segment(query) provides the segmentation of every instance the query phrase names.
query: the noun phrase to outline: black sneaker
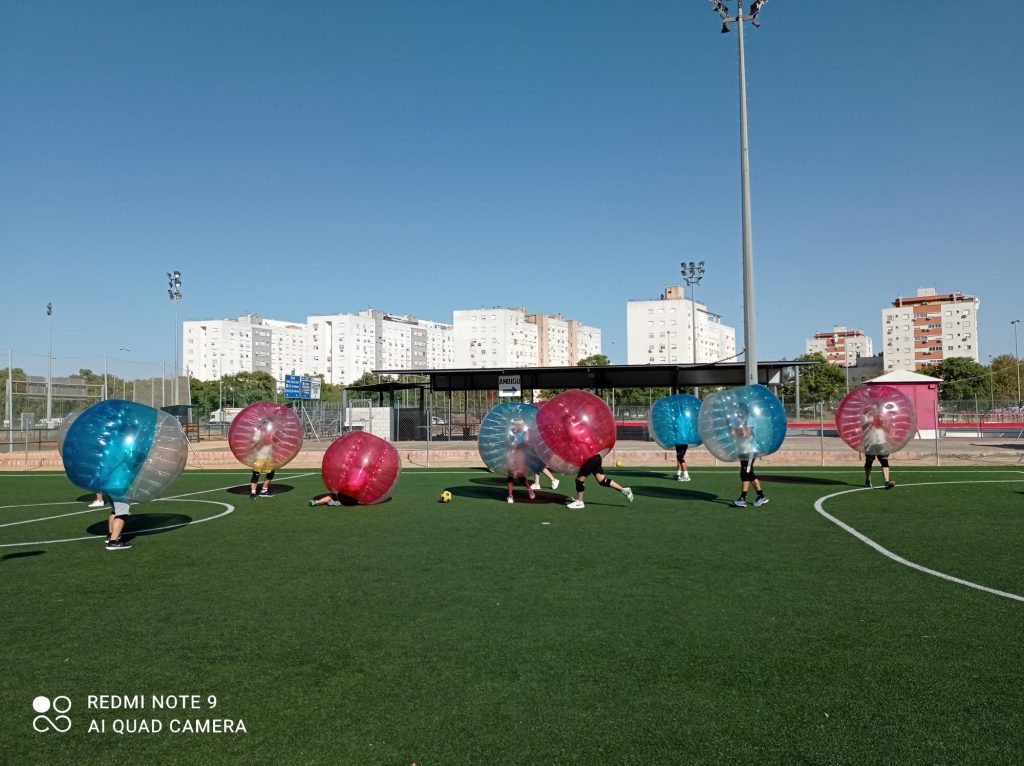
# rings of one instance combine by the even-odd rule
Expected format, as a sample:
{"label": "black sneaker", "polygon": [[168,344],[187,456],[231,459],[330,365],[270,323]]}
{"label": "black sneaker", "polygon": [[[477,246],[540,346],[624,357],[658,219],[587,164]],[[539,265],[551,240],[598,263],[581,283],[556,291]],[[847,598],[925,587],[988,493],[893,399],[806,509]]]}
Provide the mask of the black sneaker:
{"label": "black sneaker", "polygon": [[106,544],[106,550],[122,550],[129,549],[133,546],[130,542],[124,539],[119,539],[115,540],[108,540]]}
{"label": "black sneaker", "polygon": [[259,493],[259,497],[273,497],[273,493],[267,490],[264,490]]}
{"label": "black sneaker", "polygon": [[257,498],[257,494],[255,493],[251,493],[250,496],[250,500],[254,500]]}

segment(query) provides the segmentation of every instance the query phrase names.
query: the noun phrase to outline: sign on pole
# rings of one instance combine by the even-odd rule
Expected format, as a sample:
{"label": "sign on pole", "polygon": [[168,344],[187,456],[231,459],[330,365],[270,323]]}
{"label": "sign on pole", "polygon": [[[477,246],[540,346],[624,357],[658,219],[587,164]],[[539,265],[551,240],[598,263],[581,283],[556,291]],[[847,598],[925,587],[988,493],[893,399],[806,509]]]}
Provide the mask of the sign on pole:
{"label": "sign on pole", "polygon": [[498,376],[498,393],[499,397],[517,397],[522,395],[521,383],[521,379],[519,375],[513,375],[509,376]]}

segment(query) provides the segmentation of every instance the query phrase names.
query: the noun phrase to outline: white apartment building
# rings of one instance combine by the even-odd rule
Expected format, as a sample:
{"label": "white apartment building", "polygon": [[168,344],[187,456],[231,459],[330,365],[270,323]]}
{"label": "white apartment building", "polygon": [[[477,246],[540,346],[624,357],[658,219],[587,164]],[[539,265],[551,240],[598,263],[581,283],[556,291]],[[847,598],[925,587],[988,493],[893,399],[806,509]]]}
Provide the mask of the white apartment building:
{"label": "white apartment building", "polygon": [[805,354],[819,353],[825,356],[829,363],[843,367],[852,367],[857,365],[860,358],[873,356],[873,343],[871,338],[865,335],[861,329],[850,330],[845,326],[834,326],[831,331],[819,332],[805,342]]}
{"label": "white apartment building", "polygon": [[427,369],[452,367],[454,356],[451,325],[423,320],[408,316],[393,315],[374,309],[369,309],[355,314],[342,314],[310,316],[307,321],[307,367],[312,375],[322,375],[327,383],[348,385],[373,369]]}
{"label": "white apartment building", "polygon": [[627,363],[633,365],[675,363],[699,363],[732,360],[736,357],[735,329],[721,323],[721,317],[711,311],[704,305],[686,299],[684,285],[667,286],[658,300],[632,300],[627,302]]}
{"label": "white apartment building", "polygon": [[527,321],[524,307],[510,309],[497,307],[492,309],[458,310],[453,312],[454,361],[456,368],[538,367],[538,326]]}
{"label": "white apartment building", "polygon": [[526,321],[537,326],[538,338],[538,359],[537,366],[543,367],[562,366],[576,366],[580,360],[601,353],[601,329],[587,326],[575,320],[566,320],[560,315],[538,314],[526,314]]}
{"label": "white apartment building", "polygon": [[960,293],[937,294],[934,288],[919,288],[915,297],[897,297],[893,302],[893,306],[882,310],[882,321],[885,344],[883,354],[885,371],[901,370],[916,371],[923,367],[936,364],[947,358],[964,357],[979,361],[978,312],[980,308],[980,299]]}
{"label": "white apartment building", "polygon": [[303,368],[305,324],[262,319],[259,315],[251,314],[235,319],[188,321],[183,322],[183,363],[188,374],[199,380],[209,381],[240,372],[265,372],[283,382],[283,375]]}
{"label": "white apartment building", "polygon": [[455,368],[501,368],[576,365],[579,360],[601,353],[601,330],[573,320],[566,320],[561,315],[527,314],[525,308],[506,308],[497,307],[489,309],[459,310],[453,312],[454,364]]}

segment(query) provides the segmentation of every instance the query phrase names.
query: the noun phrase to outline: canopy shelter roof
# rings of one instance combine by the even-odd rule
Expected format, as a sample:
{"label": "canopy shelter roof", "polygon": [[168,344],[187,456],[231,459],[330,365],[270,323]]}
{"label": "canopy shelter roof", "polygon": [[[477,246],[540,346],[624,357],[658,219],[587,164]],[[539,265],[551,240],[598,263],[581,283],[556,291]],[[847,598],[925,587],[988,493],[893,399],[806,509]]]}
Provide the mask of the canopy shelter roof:
{"label": "canopy shelter roof", "polygon": [[[745,365],[741,362],[724,363],[589,366],[416,370],[373,370],[374,374],[394,376],[403,375],[415,375],[428,377],[431,391],[497,390],[499,377],[519,376],[522,389],[608,389],[642,387],[659,387],[675,389],[698,387],[741,386],[746,383]],[[810,366],[822,363],[814,360],[783,360],[758,363],[758,382],[766,385],[780,383],[782,370],[786,368]],[[408,386],[417,384],[392,384],[398,386]]]}

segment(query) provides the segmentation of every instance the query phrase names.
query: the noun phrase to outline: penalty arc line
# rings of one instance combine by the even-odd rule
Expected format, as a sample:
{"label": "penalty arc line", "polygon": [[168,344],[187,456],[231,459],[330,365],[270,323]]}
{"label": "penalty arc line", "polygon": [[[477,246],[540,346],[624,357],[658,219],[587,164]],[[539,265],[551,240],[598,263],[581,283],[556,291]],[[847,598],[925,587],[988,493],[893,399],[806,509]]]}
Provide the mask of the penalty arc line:
{"label": "penalty arc line", "polygon": [[[895,554],[854,528],[825,511],[823,506],[825,501],[836,497],[854,492],[868,491],[867,487],[842,491],[824,496],[815,501],[814,508],[821,515],[881,554],[895,562],[929,575],[974,589],[1017,601],[1024,602],[1024,596],[1019,595],[995,589],[925,567]],[[1022,480],[988,480],[975,482],[959,482],[962,483],[997,483],[1018,482]],[[903,484],[902,487],[920,486],[944,484],[949,482],[926,482],[918,484]]]}
{"label": "penalty arc line", "polygon": [[[160,527],[156,527],[128,534],[134,537],[152,533],[206,522],[221,518],[235,511],[235,506],[220,501],[191,499],[192,500],[181,500],[177,502],[186,502],[207,503],[224,507],[226,510],[213,516],[202,519],[189,521]],[[87,540],[100,540],[104,538],[94,535],[80,537],[50,540],[0,544],[0,548],[15,547],[63,543]]]}

